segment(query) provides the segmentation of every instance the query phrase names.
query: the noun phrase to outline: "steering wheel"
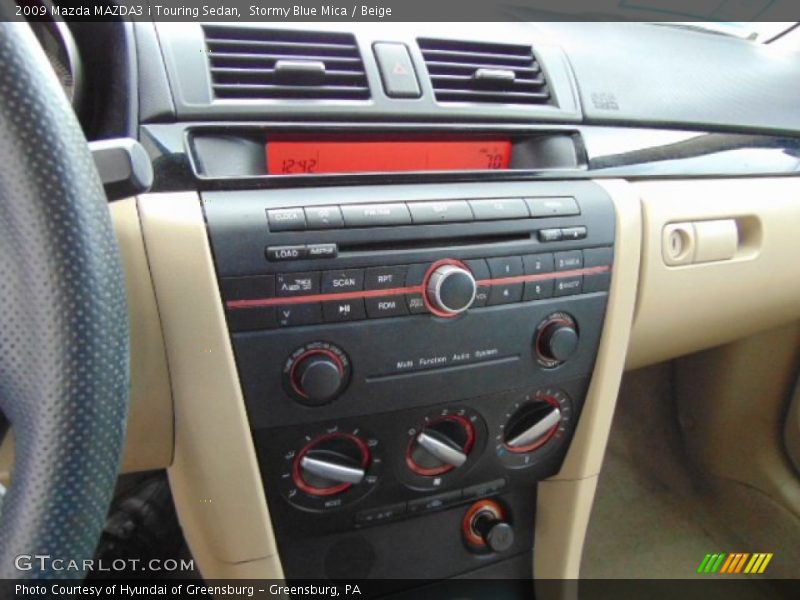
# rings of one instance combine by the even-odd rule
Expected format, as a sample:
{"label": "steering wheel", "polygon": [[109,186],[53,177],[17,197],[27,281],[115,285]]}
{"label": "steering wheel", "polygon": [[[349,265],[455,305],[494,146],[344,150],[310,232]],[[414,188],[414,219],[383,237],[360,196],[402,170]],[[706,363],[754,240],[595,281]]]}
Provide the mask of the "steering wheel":
{"label": "steering wheel", "polygon": [[[0,508],[0,578],[76,578],[85,574],[75,570],[58,570],[73,560],[91,559],[103,527],[117,477],[125,426],[129,380],[127,306],[120,260],[104,192],[77,120],[28,24],[12,21],[0,8],[0,154],[0,408],[10,422],[15,440],[15,457],[10,485]],[[47,555],[64,563],[38,559],[36,555]]]}

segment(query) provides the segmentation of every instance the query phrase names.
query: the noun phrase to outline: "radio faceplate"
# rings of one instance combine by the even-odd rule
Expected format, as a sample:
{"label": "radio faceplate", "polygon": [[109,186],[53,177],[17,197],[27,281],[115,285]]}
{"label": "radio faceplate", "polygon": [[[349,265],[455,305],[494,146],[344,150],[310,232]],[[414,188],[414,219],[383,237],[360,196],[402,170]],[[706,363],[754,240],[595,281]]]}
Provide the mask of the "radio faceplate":
{"label": "radio faceplate", "polygon": [[[448,577],[531,550],[535,482],[557,472],[579,417],[600,340],[613,259],[614,213],[612,202],[600,187],[586,181],[210,192],[202,198],[241,382],[284,567],[288,577],[346,576],[327,567],[354,533],[375,561],[366,575]],[[400,520],[423,536],[435,511],[443,522],[482,514],[479,531],[468,523],[459,530],[437,531],[437,540],[426,546],[426,570],[393,562],[382,536]],[[414,224],[414,214],[437,215],[441,222]],[[318,229],[321,206],[329,220],[325,229]],[[486,534],[494,525],[503,528],[503,536]],[[309,249],[329,247],[331,252],[310,254]],[[541,214],[542,205],[557,214]]]}

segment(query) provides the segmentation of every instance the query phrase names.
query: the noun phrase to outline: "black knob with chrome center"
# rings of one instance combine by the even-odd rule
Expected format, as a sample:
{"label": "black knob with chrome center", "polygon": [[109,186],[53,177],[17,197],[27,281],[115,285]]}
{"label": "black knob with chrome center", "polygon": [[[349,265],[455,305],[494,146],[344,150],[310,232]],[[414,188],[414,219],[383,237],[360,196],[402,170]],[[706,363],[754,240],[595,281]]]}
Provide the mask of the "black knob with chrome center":
{"label": "black knob with chrome center", "polygon": [[457,415],[447,415],[435,419],[426,424],[410,441],[405,462],[414,474],[425,476],[435,476],[442,475],[458,468],[465,464],[474,445],[476,434],[475,428],[468,418]]}
{"label": "black knob with chrome center", "polygon": [[425,292],[432,312],[437,315],[451,317],[466,311],[474,301],[477,289],[477,284],[472,274],[466,267],[455,264],[443,264],[434,269],[428,277],[425,287]]}

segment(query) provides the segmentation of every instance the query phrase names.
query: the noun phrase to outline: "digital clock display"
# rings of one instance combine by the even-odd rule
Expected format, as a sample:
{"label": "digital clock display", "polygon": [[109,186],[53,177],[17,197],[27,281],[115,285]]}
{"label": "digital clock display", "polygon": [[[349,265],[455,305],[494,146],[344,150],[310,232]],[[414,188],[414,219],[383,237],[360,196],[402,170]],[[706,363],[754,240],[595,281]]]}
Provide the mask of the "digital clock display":
{"label": "digital clock display", "polygon": [[426,171],[496,170],[510,168],[511,140],[427,141],[305,141],[273,141],[267,143],[267,174],[272,175],[303,175],[345,173],[366,173]]}

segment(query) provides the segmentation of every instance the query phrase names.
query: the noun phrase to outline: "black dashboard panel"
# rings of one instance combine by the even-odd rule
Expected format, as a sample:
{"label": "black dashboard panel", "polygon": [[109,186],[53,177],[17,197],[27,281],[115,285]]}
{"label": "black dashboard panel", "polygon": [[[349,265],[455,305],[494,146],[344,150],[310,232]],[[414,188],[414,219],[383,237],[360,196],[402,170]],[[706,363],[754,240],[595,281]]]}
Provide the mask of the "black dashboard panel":
{"label": "black dashboard panel", "polygon": [[[613,262],[615,211],[607,193],[596,183],[562,181],[310,188],[203,192],[203,203],[243,391],[284,569],[290,578],[449,578],[528,554],[532,545],[536,482],[557,472],[578,421],[599,346]],[[530,578],[530,562],[520,561],[515,577]]]}

